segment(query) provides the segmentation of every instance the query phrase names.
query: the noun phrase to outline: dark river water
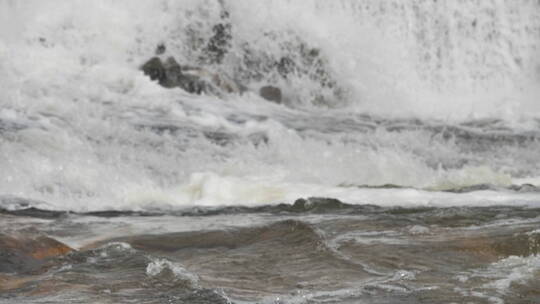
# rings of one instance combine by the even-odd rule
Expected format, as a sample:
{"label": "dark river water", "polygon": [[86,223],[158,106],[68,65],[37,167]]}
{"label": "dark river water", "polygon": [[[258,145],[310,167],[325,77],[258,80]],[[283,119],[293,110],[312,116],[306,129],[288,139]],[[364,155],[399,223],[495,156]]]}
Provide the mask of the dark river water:
{"label": "dark river water", "polygon": [[13,272],[0,276],[6,285],[2,290],[2,301],[9,303],[316,303],[534,303],[540,300],[540,228],[540,209],[518,207],[384,208],[371,205],[348,205],[336,200],[312,198],[289,204],[257,208],[231,208],[216,210],[196,210],[175,215],[105,213],[89,215],[51,213],[32,210],[2,215],[2,231],[11,235],[35,235],[36,231],[77,246],[79,250],[37,265],[10,265],[9,261],[0,261],[0,268],[12,267]]}

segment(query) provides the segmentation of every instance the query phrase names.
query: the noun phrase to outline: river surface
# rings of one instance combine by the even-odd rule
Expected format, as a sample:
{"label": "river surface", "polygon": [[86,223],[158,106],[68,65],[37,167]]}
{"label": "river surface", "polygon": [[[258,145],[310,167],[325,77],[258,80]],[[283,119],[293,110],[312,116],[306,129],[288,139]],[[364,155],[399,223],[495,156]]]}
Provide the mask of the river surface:
{"label": "river surface", "polygon": [[[195,0],[128,1],[0,0],[0,245],[0,294],[0,303],[514,303],[540,303],[540,19],[540,2],[531,0],[472,1],[374,0],[299,1]],[[235,83],[241,89],[193,94],[178,88],[164,88],[139,70],[153,56],[174,57],[178,63]],[[48,237],[69,246],[73,251],[38,261],[10,264],[14,256],[5,237],[35,238]],[[259,97],[259,88],[270,85],[280,89],[283,98],[277,103]]]}

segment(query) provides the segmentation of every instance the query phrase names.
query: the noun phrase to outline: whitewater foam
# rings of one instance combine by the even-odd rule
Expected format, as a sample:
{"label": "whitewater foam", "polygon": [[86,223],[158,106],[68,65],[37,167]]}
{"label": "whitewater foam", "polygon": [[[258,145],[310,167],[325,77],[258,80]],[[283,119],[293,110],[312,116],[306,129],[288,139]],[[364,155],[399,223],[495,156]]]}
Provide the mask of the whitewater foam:
{"label": "whitewater foam", "polygon": [[181,265],[179,263],[175,263],[165,259],[153,259],[147,266],[146,270],[146,274],[151,277],[157,277],[168,271],[172,272],[174,276],[173,280],[186,281],[192,286],[197,286],[199,279],[196,275],[189,272]]}
{"label": "whitewater foam", "polygon": [[[40,208],[78,211],[172,209],[194,206],[257,205],[290,202],[306,196],[332,196],[350,203],[444,205],[479,204],[536,204],[538,197],[531,193],[497,193],[491,190],[460,195],[435,193],[417,189],[440,190],[486,184],[503,187],[528,181],[536,186],[540,170],[537,160],[538,138],[538,107],[528,100],[537,100],[538,92],[528,88],[538,83],[538,4],[533,1],[464,2],[452,3],[413,1],[407,4],[396,1],[295,1],[280,0],[255,3],[248,1],[78,1],[4,1],[0,1],[0,169],[0,196],[28,199]],[[223,96],[191,95],[179,89],[166,90],[137,70],[152,55],[158,43],[166,43],[167,53],[183,64],[201,64],[201,50],[218,22],[231,22],[233,32],[231,46],[223,63],[205,66],[211,71],[230,74],[253,90],[266,82],[277,83],[289,97],[285,105],[268,104],[253,92]],[[282,78],[272,65],[282,57],[297,61],[298,71]],[[356,186],[377,186],[390,184],[413,189],[363,189]],[[314,65],[300,49],[311,50],[320,57]],[[493,117],[491,125],[477,118]],[[320,73],[330,85],[322,85]],[[246,67],[246,56],[254,62]]]}

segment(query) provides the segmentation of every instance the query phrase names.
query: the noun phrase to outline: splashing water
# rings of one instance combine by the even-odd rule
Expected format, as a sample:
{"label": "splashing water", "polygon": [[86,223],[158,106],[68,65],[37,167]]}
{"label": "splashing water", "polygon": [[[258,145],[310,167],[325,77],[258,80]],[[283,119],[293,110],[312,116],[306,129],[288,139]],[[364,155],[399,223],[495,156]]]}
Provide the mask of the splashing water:
{"label": "splashing water", "polygon": [[[40,208],[85,211],[111,209],[132,210],[181,208],[198,205],[255,205],[282,202],[309,195],[325,195],[362,203],[389,204],[484,204],[508,202],[533,203],[539,200],[534,192],[495,191],[523,184],[539,185],[538,148],[539,128],[537,98],[540,79],[540,11],[538,1],[410,1],[293,1],[279,0],[254,3],[250,1],[6,1],[0,1],[0,169],[0,192],[4,206],[15,208],[13,197],[29,199]],[[165,56],[173,56],[182,64],[202,66],[213,72],[228,75],[246,87],[247,93],[218,96],[188,94],[180,89],[163,89],[137,69],[151,57],[159,44],[166,46]],[[258,87],[268,84],[279,86],[284,94],[284,105],[272,105],[256,95]],[[432,191],[453,190],[484,184],[493,187],[467,196]],[[375,189],[369,188],[383,184],[412,189]]]}

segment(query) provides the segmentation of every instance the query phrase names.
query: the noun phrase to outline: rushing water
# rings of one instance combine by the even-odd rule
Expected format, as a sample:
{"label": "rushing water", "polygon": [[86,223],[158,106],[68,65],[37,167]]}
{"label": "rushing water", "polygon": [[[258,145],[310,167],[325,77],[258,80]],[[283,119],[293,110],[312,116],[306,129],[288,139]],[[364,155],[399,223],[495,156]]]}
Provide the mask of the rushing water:
{"label": "rushing water", "polygon": [[[540,86],[540,2],[535,0],[428,0],[251,1],[245,0],[121,1],[0,0],[0,235],[47,235],[78,250],[38,268],[4,269],[0,247],[0,302],[13,303],[228,303],[540,303]],[[243,93],[191,94],[178,88],[165,89],[139,71],[140,66],[154,55],[159,44],[165,46],[163,57],[174,56],[181,65],[197,66],[234,80],[244,88]],[[258,88],[267,85],[279,86],[284,96],[280,105],[259,97]]]}

